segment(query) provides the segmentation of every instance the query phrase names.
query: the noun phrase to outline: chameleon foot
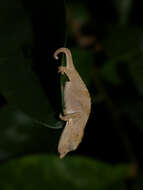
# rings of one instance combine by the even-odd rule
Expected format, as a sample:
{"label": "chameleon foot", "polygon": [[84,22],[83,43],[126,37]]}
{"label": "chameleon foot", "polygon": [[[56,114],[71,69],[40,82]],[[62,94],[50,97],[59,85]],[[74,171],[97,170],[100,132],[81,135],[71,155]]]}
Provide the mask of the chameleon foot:
{"label": "chameleon foot", "polygon": [[64,74],[66,72],[66,68],[63,66],[59,66],[58,69],[58,73]]}

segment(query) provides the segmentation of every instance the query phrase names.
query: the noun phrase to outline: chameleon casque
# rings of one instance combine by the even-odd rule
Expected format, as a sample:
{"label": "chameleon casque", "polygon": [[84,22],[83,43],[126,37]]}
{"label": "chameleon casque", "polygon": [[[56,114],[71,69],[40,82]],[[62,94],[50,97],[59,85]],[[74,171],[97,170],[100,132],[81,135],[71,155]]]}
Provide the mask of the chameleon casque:
{"label": "chameleon casque", "polygon": [[91,100],[90,95],[87,88],[76,69],[74,66],[71,53],[69,49],[65,48],[59,48],[59,49],[55,51],[54,56],[55,59],[58,59],[58,54],[63,53],[66,55],[66,66],[59,66],[58,68],[58,72],[62,74],[64,74],[65,73],[69,80],[70,81],[66,81],[64,89],[64,105],[63,114],[64,115],[60,114],[60,119],[66,121],[66,125],[61,135],[58,146],[58,151],[60,155],[60,158],[63,158],[67,153],[76,149],[80,143],[82,139],[84,133],[84,129],[85,127],[90,114],[91,108]]}

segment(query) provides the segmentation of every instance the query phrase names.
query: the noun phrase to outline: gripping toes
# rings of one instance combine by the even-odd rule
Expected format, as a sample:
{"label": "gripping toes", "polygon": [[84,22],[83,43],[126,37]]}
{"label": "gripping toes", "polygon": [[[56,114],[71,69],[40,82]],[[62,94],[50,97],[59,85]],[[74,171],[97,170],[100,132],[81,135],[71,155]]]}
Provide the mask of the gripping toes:
{"label": "gripping toes", "polygon": [[58,73],[64,74],[66,71],[66,67],[62,66],[59,66],[58,69]]}

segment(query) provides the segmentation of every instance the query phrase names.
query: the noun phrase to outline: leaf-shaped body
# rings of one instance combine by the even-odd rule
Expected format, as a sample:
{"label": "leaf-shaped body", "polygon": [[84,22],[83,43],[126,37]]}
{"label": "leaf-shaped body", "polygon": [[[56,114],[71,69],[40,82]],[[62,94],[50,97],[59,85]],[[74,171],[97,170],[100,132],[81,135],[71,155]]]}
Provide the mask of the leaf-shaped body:
{"label": "leaf-shaped body", "polygon": [[59,115],[61,119],[66,121],[66,125],[61,135],[58,147],[58,151],[60,154],[60,158],[62,158],[69,152],[76,149],[81,141],[84,133],[84,129],[86,125],[90,113],[91,107],[91,101],[89,93],[87,88],[80,76],[78,72],[76,70],[73,64],[72,56],[70,50],[66,48],[59,48],[54,54],[54,58],[58,59],[57,55],[62,52],[65,53],[67,62],[66,66],[61,66],[59,67],[59,71],[63,74],[65,73],[69,79],[70,80],[66,82],[64,90],[64,108],[63,112],[64,114],[63,116]]}

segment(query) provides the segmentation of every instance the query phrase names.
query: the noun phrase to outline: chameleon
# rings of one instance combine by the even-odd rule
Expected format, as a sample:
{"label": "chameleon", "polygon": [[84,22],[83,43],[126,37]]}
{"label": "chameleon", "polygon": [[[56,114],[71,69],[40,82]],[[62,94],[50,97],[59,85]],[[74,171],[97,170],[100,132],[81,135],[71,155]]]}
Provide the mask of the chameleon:
{"label": "chameleon", "polygon": [[58,151],[60,155],[59,157],[62,158],[69,152],[74,150],[77,149],[77,148],[80,143],[82,139],[84,134],[84,130],[90,114],[91,108],[91,100],[90,95],[87,88],[85,84],[81,78],[74,65],[71,53],[69,49],[64,47],[56,50],[54,54],[54,58],[58,60],[59,59],[58,54],[63,53],[65,54],[66,58],[66,66],[59,66],[58,68],[58,72],[62,74],[66,74],[67,78],[68,76],[68,81],[66,81],[64,88],[64,104],[63,113],[59,115],[60,119],[67,122],[66,123],[65,128],[63,129],[58,145]]}

